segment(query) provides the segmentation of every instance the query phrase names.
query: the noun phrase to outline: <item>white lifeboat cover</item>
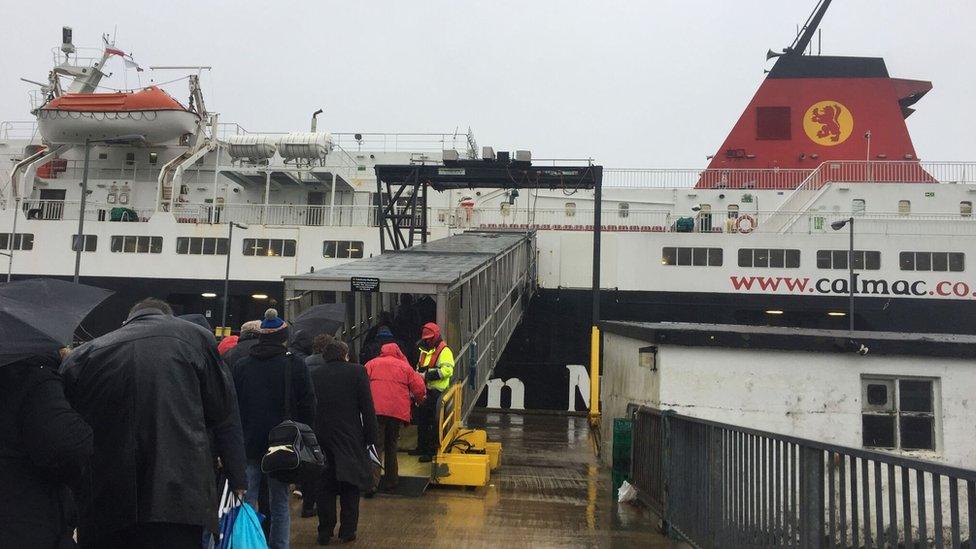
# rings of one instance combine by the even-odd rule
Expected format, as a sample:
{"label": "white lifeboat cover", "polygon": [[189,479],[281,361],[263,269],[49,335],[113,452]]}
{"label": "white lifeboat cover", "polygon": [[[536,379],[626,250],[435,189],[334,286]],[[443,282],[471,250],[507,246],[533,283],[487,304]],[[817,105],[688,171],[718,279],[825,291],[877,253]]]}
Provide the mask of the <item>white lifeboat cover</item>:
{"label": "white lifeboat cover", "polygon": [[319,160],[324,159],[333,149],[333,140],[331,134],[327,132],[302,132],[300,133],[290,133],[280,138],[279,143],[279,151],[282,157],[286,159]]}

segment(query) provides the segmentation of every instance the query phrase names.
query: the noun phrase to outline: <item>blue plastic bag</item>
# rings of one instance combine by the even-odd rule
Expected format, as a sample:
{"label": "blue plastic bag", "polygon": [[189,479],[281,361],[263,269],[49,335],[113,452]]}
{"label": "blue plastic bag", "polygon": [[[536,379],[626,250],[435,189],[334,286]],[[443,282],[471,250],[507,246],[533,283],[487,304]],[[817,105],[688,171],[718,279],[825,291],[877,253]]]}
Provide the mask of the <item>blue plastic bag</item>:
{"label": "blue plastic bag", "polygon": [[230,539],[227,549],[268,549],[268,544],[261,526],[261,516],[246,502],[227,515],[235,514],[232,520]]}
{"label": "blue plastic bag", "polygon": [[230,549],[230,541],[234,525],[240,511],[240,506],[231,508],[220,517],[217,535],[218,542],[213,549]]}

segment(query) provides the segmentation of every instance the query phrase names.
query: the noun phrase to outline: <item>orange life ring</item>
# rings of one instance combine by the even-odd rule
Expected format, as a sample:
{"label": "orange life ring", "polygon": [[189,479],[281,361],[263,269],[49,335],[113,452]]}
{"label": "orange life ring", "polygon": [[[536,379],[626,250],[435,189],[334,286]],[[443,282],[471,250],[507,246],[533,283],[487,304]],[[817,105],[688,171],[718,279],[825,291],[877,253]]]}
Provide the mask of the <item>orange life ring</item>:
{"label": "orange life ring", "polygon": [[[751,216],[747,214],[743,214],[738,217],[735,222],[735,226],[738,232],[744,234],[749,234],[756,228],[757,224],[755,219]],[[744,228],[742,224],[743,220],[746,220],[748,223]]]}

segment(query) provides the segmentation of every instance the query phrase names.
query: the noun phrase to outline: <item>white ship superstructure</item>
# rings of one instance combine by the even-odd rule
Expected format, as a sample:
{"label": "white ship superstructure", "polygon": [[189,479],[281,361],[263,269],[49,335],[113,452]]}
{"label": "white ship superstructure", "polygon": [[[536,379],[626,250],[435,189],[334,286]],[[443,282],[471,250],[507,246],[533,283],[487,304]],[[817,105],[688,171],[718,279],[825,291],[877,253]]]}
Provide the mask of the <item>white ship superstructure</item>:
{"label": "white ship superstructure", "polygon": [[[5,122],[0,125],[1,182],[0,247],[8,254],[5,269],[11,276],[73,276],[75,266],[74,244],[83,247],[79,276],[91,282],[112,287],[127,297],[160,290],[159,281],[167,281],[167,298],[188,311],[215,310],[229,253],[232,279],[230,324],[237,324],[280,296],[280,277],[380,253],[375,164],[441,163],[444,157],[482,158],[471,132],[427,133],[323,132],[327,118],[288,133],[250,132],[207,111],[198,78],[188,77],[190,104],[187,108],[157,87],[107,94],[94,93],[98,70],[115,50],[113,45],[86,66],[62,46],[66,58],[54,71],[30,122]],[[976,300],[976,282],[966,256],[976,232],[971,209],[976,193],[976,163],[875,159],[860,161],[823,161],[806,168],[604,169],[603,213],[603,284],[622,317],[715,314],[750,322],[842,326],[844,284],[848,235],[829,226],[838,219],[855,218],[857,270],[864,286],[856,291],[883,299],[870,323],[904,321],[920,300],[952,303]],[[539,231],[540,287],[567,295],[588,287],[593,205],[593,191],[576,190],[568,180],[564,188],[547,191],[487,191],[476,189],[430,194],[427,213],[430,240],[473,228],[533,228]],[[76,241],[85,171],[85,139],[89,139],[83,242]],[[227,241],[230,221],[246,227]],[[497,161],[500,156],[485,150],[484,162]],[[63,91],[60,78],[73,78]]]}

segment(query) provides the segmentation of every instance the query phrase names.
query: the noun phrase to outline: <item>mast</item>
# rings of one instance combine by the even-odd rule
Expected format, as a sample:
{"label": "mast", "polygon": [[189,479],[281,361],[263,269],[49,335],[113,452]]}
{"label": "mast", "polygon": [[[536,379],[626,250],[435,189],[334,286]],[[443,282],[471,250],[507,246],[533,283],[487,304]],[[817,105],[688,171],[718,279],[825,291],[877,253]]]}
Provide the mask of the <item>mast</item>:
{"label": "mast", "polygon": [[832,0],[819,0],[817,5],[800,31],[791,46],[784,50],[784,55],[802,55],[809,45],[819,26]]}

